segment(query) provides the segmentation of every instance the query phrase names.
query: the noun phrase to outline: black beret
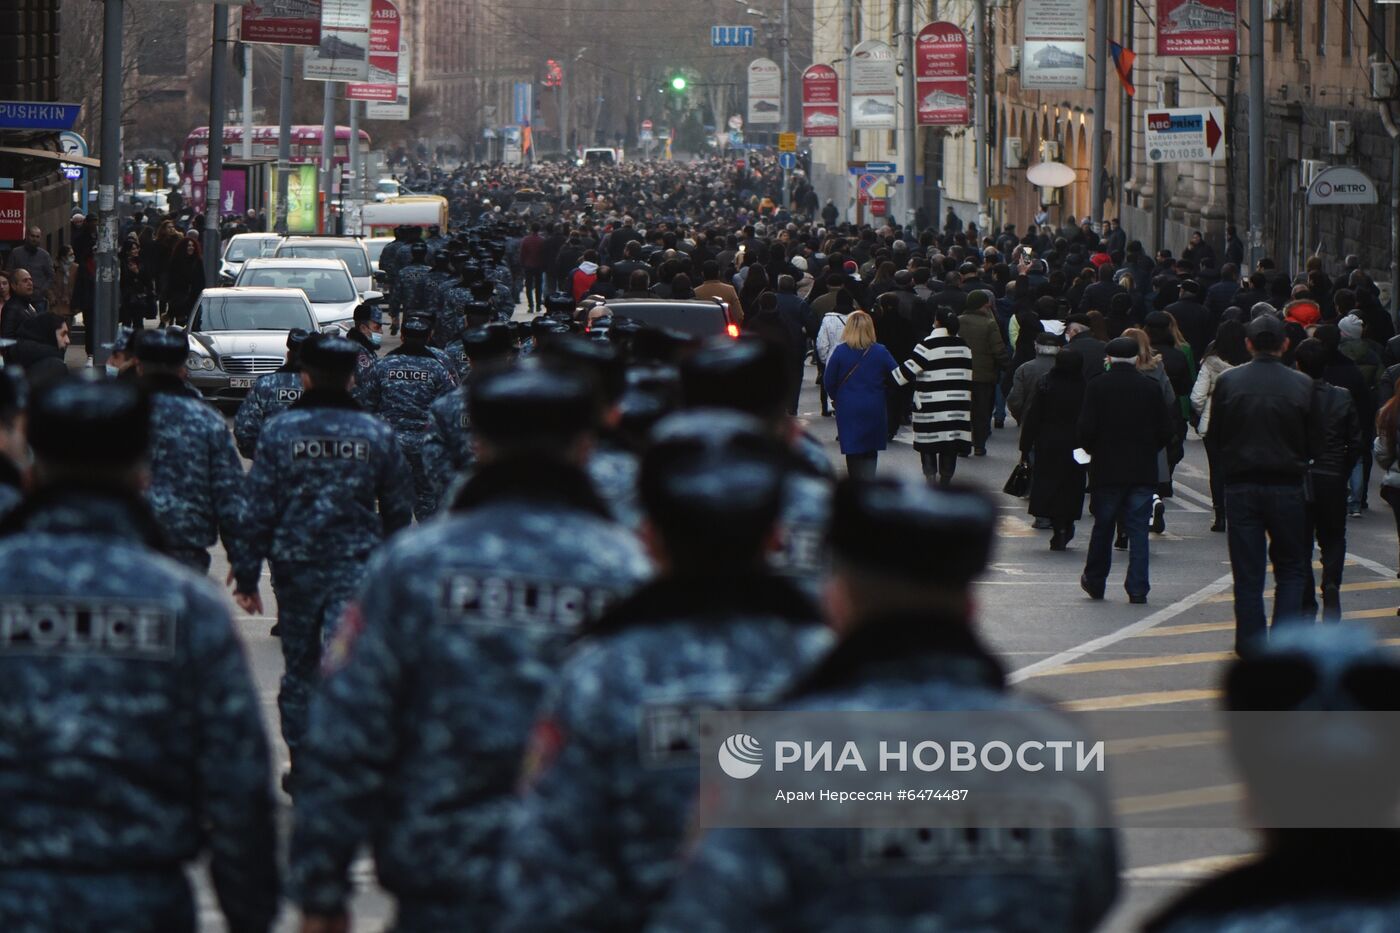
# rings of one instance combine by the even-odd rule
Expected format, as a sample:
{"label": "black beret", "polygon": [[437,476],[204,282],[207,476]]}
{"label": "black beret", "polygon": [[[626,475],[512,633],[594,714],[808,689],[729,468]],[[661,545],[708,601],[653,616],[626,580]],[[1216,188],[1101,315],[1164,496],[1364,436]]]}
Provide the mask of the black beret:
{"label": "black beret", "polygon": [[463,314],[465,318],[480,317],[485,317],[489,318],[494,316],[494,311],[489,302],[481,301],[469,301],[464,303],[463,308]]}
{"label": "black beret", "polygon": [[719,338],[692,354],[682,365],[682,377],[685,402],[688,407],[718,407],[735,409],[763,417],[770,417],[785,410],[787,389],[786,368],[778,347],[761,338],[750,336],[739,339]]}
{"label": "black beret", "polygon": [[837,560],[882,574],[904,578],[913,584],[967,585],[984,571],[989,562],[997,515],[994,506],[980,494],[929,489],[926,484],[883,479],[861,482],[847,479],[838,484],[833,502],[829,536],[833,553]]}
{"label": "black beret", "polygon": [[171,329],[147,330],[136,343],[135,356],[139,361],[150,364],[176,367],[185,365],[190,352],[188,338],[183,331]]}
{"label": "black beret", "polygon": [[402,332],[404,336],[412,336],[426,340],[432,331],[432,322],[424,316],[420,315],[407,316],[402,325]]}
{"label": "black beret", "polygon": [[119,326],[111,343],[104,343],[102,347],[114,354],[119,353],[128,354],[132,352],[136,333],[131,326]]}
{"label": "black beret", "polygon": [[366,323],[374,323],[383,324],[383,312],[377,303],[360,303],[353,312],[353,321],[356,326]]}
{"label": "black beret", "polygon": [[558,360],[566,364],[579,366],[592,373],[597,381],[606,401],[610,404],[616,401],[625,387],[626,374],[623,361],[617,348],[609,343],[602,343],[569,333],[548,335],[542,338],[539,344],[539,352],[543,354],[544,358]]}
{"label": "black beret", "polygon": [[500,358],[508,354],[512,347],[511,339],[508,329],[492,325],[485,327],[473,328],[463,333],[461,340],[469,360],[477,362]]}
{"label": "black beret", "polygon": [[324,372],[331,375],[342,374],[347,376],[355,371],[360,350],[358,345],[342,337],[323,334],[311,334],[300,349],[300,361],[305,368]]}
{"label": "black beret", "polygon": [[556,292],[545,296],[544,305],[546,313],[560,311],[572,314],[576,306],[574,300],[569,294]]}
{"label": "black beret", "polygon": [[537,338],[547,335],[556,334],[567,334],[573,332],[568,323],[562,322],[548,316],[540,315],[529,322],[530,333]]}
{"label": "black beret", "polygon": [[290,350],[296,349],[302,346],[310,335],[310,332],[302,328],[292,328],[288,333],[286,347]]}
{"label": "black beret", "polygon": [[652,430],[652,441],[642,459],[639,477],[640,496],[646,513],[663,527],[686,529],[703,536],[737,525],[771,525],[777,518],[781,506],[786,474],[777,442],[758,419],[728,410],[697,410],[675,414],[661,420]]}
{"label": "black beret", "polygon": [[410,251],[411,256],[416,259],[426,258],[429,248],[427,243],[420,240],[411,244]]}
{"label": "black beret", "polygon": [[133,383],[114,380],[99,382],[67,380],[55,384],[36,394],[30,409],[29,443],[38,458],[51,462],[78,465],[121,467],[137,462],[146,456],[149,442],[150,406],[148,396]]}
{"label": "black beret", "polygon": [[597,386],[587,373],[577,370],[545,365],[540,361],[528,360],[515,368],[482,373],[474,382],[469,402],[470,419],[476,433],[489,441],[509,443],[565,443],[580,434],[595,431],[599,412]]}

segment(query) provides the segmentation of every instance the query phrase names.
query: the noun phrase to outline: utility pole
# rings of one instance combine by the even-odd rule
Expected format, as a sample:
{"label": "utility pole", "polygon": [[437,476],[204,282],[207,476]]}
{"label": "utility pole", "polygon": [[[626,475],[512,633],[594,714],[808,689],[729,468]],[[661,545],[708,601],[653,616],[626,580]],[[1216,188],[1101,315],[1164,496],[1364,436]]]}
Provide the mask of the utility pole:
{"label": "utility pole", "polygon": [[1263,229],[1265,220],[1264,187],[1265,178],[1264,139],[1264,98],[1265,90],[1264,59],[1264,0],[1250,0],[1249,45],[1248,56],[1250,71],[1249,110],[1249,239],[1247,257],[1250,269],[1255,268],[1263,253]]}
{"label": "utility pole", "polygon": [[[1132,147],[1133,135],[1133,97],[1123,92],[1122,96],[1119,140],[1120,144],[1119,171],[1120,176],[1119,215],[1121,219],[1123,205],[1127,205],[1127,184],[1132,173],[1133,163]],[[1129,49],[1133,46],[1134,24],[1134,0],[1121,0],[1122,44],[1125,49]]]}
{"label": "utility pole", "polygon": [[253,59],[252,48],[247,45],[240,45],[240,53],[243,67],[242,86],[242,131],[241,158],[245,161],[252,160],[253,126],[252,114],[253,98]]}
{"label": "utility pole", "polygon": [[987,132],[988,114],[986,89],[986,40],[985,33],[986,11],[986,0],[976,0],[975,7],[974,33],[976,78],[975,85],[976,158],[978,173],[978,234],[984,234],[989,224],[990,213],[988,199],[989,173],[987,150]]}
{"label": "utility pole", "polygon": [[843,111],[846,119],[845,156],[841,180],[843,192],[846,196],[845,215],[848,221],[854,221],[854,200],[850,195],[850,178],[849,167],[855,162],[857,151],[857,133],[853,126],[852,91],[852,54],[855,43],[854,14],[854,0],[845,0],[843,27],[843,54],[845,65],[845,73],[842,80]]}
{"label": "utility pole", "polygon": [[335,171],[334,152],[334,142],[336,130],[335,111],[335,82],[325,81],[323,85],[323,139],[321,161],[321,203],[318,213],[322,233],[329,235],[335,234],[330,222],[330,213],[333,200],[333,184]]}
{"label": "utility pole", "polygon": [[1105,187],[1104,183],[1105,167],[1106,99],[1108,8],[1109,0],[1094,0],[1095,10],[1095,90],[1091,148],[1091,188],[1090,211],[1093,228],[1100,233],[1103,229],[1103,209],[1105,198]]}
{"label": "utility pole", "polygon": [[213,38],[210,81],[208,165],[205,205],[205,226],[203,238],[205,282],[217,283],[221,257],[220,221],[222,200],[223,149],[226,103],[225,98],[228,57],[227,38],[229,17],[227,4],[218,3],[214,6]]}
{"label": "utility pole", "polygon": [[[781,41],[782,49],[781,66],[782,120],[781,127],[784,132],[794,132],[790,71],[790,41],[791,37],[790,14],[790,0],[783,0],[782,9],[782,25],[783,31]],[[782,199],[782,208],[789,211],[791,203],[791,171],[784,167],[783,172]]]}
{"label": "utility pole", "polygon": [[279,107],[279,132],[276,203],[274,231],[285,236],[288,231],[290,157],[291,135],[293,70],[295,63],[295,47],[284,44],[282,51],[281,85]]}
{"label": "utility pole", "polygon": [[917,116],[915,69],[915,38],[913,26],[913,0],[899,0],[898,21],[901,35],[900,60],[902,67],[902,94],[904,106],[899,132],[898,145],[899,162],[905,183],[899,188],[900,218],[906,228],[913,228],[917,200],[915,181],[917,171],[915,145]]}
{"label": "utility pole", "polygon": [[[352,204],[361,201],[367,188],[362,173],[363,167],[359,142],[360,102],[353,100],[347,101],[349,113],[349,131],[350,135],[348,151],[349,155],[350,189],[349,196]],[[342,191],[342,203],[345,199],[347,192]]]}
{"label": "utility pole", "polygon": [[93,321],[84,321],[85,325],[94,331],[90,344],[93,348],[95,365],[103,365],[110,352],[102,347],[114,338],[118,306],[119,261],[117,252],[118,222],[116,195],[121,175],[122,156],[121,147],[123,12],[123,0],[105,0],[103,50],[103,99],[101,125],[101,164],[99,172],[99,227],[96,254],[96,283]]}

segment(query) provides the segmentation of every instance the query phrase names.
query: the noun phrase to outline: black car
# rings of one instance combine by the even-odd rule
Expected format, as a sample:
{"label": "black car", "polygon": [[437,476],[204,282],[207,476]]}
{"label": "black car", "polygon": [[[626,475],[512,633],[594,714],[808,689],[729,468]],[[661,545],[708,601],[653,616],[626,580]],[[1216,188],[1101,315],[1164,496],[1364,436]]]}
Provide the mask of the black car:
{"label": "black car", "polygon": [[703,339],[719,336],[739,337],[739,329],[725,303],[717,299],[701,299],[685,300],[636,298],[609,300],[605,304],[613,319],[631,319],[648,326],[675,331]]}

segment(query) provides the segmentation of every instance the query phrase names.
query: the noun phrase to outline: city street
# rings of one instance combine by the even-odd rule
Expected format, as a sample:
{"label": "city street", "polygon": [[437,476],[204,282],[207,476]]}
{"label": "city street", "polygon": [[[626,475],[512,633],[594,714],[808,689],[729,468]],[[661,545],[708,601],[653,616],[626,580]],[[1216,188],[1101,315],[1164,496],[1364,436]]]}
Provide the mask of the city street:
{"label": "city street", "polygon": [[[1023,500],[1011,499],[1000,491],[1017,458],[1015,424],[993,432],[988,457],[960,460],[957,480],[989,491],[1003,512],[994,565],[978,592],[981,631],[1021,688],[1078,711],[1211,708],[1218,700],[1220,674],[1232,654],[1233,625],[1225,535],[1212,533],[1204,449],[1194,435],[1176,475],[1176,495],[1167,508],[1167,532],[1151,539],[1152,589],[1147,606],[1131,606],[1120,586],[1127,553],[1117,552],[1105,601],[1091,602],[1078,587],[1091,524],[1087,515],[1066,553],[1048,551],[1048,532],[1033,531]],[[1124,832],[1123,894],[1104,931],[1131,931],[1158,905],[1194,881],[1229,866],[1253,850],[1250,835],[1234,830],[1136,830]],[[1371,509],[1348,525],[1348,560],[1343,590],[1344,617],[1390,634],[1400,585],[1393,568],[1396,549],[1395,524],[1373,488]],[[270,736],[277,737],[276,696],[281,660],[277,641],[268,635],[276,607],[265,574],[262,595],[268,616],[236,616],[262,696]],[[376,889],[367,858],[357,865],[356,931],[379,931],[393,911],[388,899]],[[839,466],[834,419],[822,419],[810,366],[799,417]],[[918,478],[920,458],[910,445],[907,427],[880,460],[880,473]],[[1208,786],[1188,800],[1162,804],[1217,803],[1227,806],[1239,797],[1234,787]],[[223,928],[207,884],[200,883],[205,930]],[[222,580],[228,565],[219,551],[211,574]],[[290,911],[279,930],[295,929]]]}

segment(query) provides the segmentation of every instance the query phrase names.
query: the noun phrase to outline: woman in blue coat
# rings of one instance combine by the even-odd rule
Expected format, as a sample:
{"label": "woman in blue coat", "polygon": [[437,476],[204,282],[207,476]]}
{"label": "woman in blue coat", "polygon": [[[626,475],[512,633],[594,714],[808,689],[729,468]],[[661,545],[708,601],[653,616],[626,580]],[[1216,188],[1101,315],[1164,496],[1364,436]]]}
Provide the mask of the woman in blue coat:
{"label": "woman in blue coat", "polygon": [[848,475],[869,478],[875,476],[878,453],[886,447],[887,431],[886,380],[889,373],[898,365],[887,349],[876,341],[873,318],[866,312],[856,311],[849,315],[842,334],[842,342],[833,351],[826,365],[824,376],[825,389],[835,408],[840,448],[846,458]]}

